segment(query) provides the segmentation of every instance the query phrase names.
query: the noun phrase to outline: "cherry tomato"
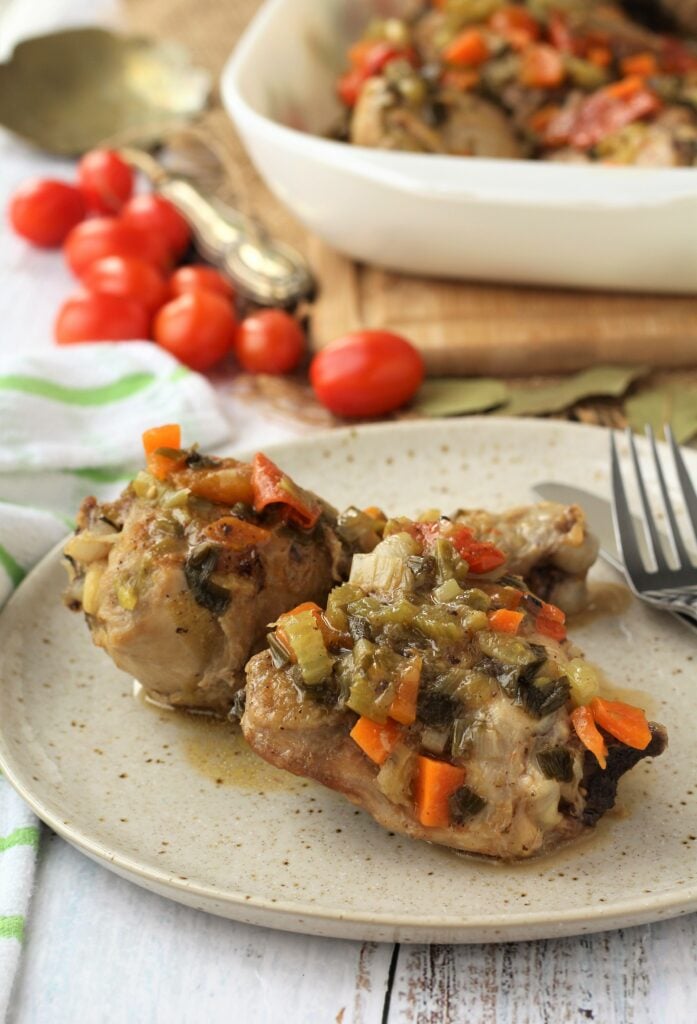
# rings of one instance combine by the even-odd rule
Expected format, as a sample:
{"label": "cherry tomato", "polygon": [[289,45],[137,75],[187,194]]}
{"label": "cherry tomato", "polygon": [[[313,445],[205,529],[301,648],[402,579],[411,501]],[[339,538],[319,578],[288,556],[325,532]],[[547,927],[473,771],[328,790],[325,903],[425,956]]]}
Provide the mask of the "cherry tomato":
{"label": "cherry tomato", "polygon": [[79,162],[77,172],[78,184],[89,210],[102,214],[113,214],[118,213],[133,193],[134,175],[132,168],[114,150],[104,149],[96,149],[86,153]]}
{"label": "cherry tomato", "polygon": [[124,207],[121,213],[122,218],[125,222],[143,230],[161,235],[165,240],[173,256],[179,259],[189,246],[191,239],[191,230],[186,220],[168,200],[156,194],[144,194],[132,198]]}
{"label": "cherry tomato", "polygon": [[237,325],[231,306],[225,298],[209,291],[201,290],[188,292],[169,302],[160,309],[154,321],[154,337],[157,342],[182,362],[195,370],[206,370],[222,359],[233,347]]}
{"label": "cherry tomato", "polygon": [[15,232],[35,245],[43,247],[59,247],[68,234],[85,216],[84,200],[79,190],[70,184],[50,179],[33,179],[20,186],[11,198],[8,209],[9,220]]}
{"label": "cherry tomato", "polygon": [[65,242],[64,252],[66,260],[71,269],[78,277],[82,276],[89,264],[108,256],[119,256],[127,258],[136,258],[155,265],[161,269],[167,269],[171,260],[171,255],[167,246],[159,236],[147,233],[114,217],[100,217],[85,221],[72,229]]}
{"label": "cherry tomato", "polygon": [[116,295],[81,292],[68,299],[60,308],[54,327],[55,340],[60,344],[66,344],[89,341],[104,341],[146,339],[149,335],[149,315],[146,309],[134,299]]}
{"label": "cherry tomato", "polygon": [[305,347],[303,331],[296,319],[284,311],[268,309],[255,313],[245,318],[239,327],[235,342],[235,351],[238,361],[245,370],[252,373],[284,374],[297,367]]}
{"label": "cherry tomato", "polygon": [[403,338],[390,332],[379,330],[368,330],[349,334],[331,343],[314,358],[310,367],[310,380],[319,400],[335,414],[350,417],[367,417],[380,415],[396,409],[412,398],[423,380],[424,370],[422,357],[412,344]]}
{"label": "cherry tomato", "polygon": [[101,294],[109,294],[135,299],[152,314],[165,303],[168,297],[168,287],[165,278],[153,265],[139,259],[110,255],[87,266],[81,277],[82,282],[89,291]]}
{"label": "cherry tomato", "polygon": [[218,271],[213,268],[203,264],[192,264],[177,269],[170,278],[170,290],[173,297],[195,290],[205,290],[215,292],[230,299],[234,298],[234,289],[227,279]]}

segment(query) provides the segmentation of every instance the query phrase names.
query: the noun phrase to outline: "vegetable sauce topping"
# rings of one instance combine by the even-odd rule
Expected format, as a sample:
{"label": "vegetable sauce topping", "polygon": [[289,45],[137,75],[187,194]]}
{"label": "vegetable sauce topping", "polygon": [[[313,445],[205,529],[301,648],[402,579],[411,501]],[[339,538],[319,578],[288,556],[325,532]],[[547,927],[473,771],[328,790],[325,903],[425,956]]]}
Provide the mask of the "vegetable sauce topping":
{"label": "vegetable sauce topping", "polygon": [[360,145],[412,151],[500,157],[527,157],[578,163],[591,161],[658,166],[694,165],[697,160],[697,49],[693,42],[664,32],[658,33],[630,18],[620,4],[590,0],[526,0],[520,4],[497,0],[424,0],[410,6],[407,18],[375,19],[348,52],[348,68],[337,81],[337,92],[347,111],[339,136]]}
{"label": "vegetable sauce topping", "polygon": [[[607,767],[608,743],[644,751],[654,738],[642,709],[600,698],[598,674],[567,638],[564,611],[534,595],[520,577],[507,574],[505,554],[491,541],[476,540],[468,528],[432,512],[426,520],[388,519],[371,509],[348,516],[352,531],[378,530],[383,538],[370,553],[354,555],[350,580],[332,590],[325,610],[308,602],[281,616],[268,640],[273,667],[293,683],[300,700],[349,717],[349,738],[371,765],[375,783],[382,797],[414,818],[423,829],[459,829],[481,819],[490,831],[503,803],[509,804],[504,832],[518,814],[518,823],[502,845],[503,855],[526,855],[547,843],[549,833],[565,833],[565,819],[584,820],[590,758],[596,775]],[[473,849],[497,855],[490,839]],[[523,822],[514,807],[526,805]]]}

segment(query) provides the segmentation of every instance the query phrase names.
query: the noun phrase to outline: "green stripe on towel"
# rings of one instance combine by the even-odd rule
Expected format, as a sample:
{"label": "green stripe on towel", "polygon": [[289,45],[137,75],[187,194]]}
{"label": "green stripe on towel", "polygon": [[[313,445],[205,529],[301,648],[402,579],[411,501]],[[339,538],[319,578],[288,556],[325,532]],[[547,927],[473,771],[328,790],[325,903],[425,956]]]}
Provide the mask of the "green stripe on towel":
{"label": "green stripe on towel", "polygon": [[20,375],[11,375],[0,377],[0,389],[20,392],[78,406],[91,406],[102,405],[128,398],[140,392],[157,380],[156,376],[151,373],[142,372],[130,374],[105,386],[83,388],[67,387],[46,379]]}
{"label": "green stripe on towel", "polygon": [[38,846],[39,840],[39,831],[37,826],[25,826],[16,829],[8,835],[4,837],[0,837],[0,852],[18,846]]}
{"label": "green stripe on towel", "polygon": [[0,916],[0,938],[14,938],[21,942],[24,940],[24,933],[25,921],[24,917],[16,915],[17,916]]}
{"label": "green stripe on towel", "polygon": [[61,472],[68,473],[83,479],[96,483],[111,483],[130,480],[134,477],[134,470],[129,471],[121,467],[85,467],[85,468],[61,470]]}
{"label": "green stripe on towel", "polygon": [[19,585],[24,578],[26,574],[25,570],[21,567],[4,547],[0,544],[0,564],[4,569],[15,587]]}

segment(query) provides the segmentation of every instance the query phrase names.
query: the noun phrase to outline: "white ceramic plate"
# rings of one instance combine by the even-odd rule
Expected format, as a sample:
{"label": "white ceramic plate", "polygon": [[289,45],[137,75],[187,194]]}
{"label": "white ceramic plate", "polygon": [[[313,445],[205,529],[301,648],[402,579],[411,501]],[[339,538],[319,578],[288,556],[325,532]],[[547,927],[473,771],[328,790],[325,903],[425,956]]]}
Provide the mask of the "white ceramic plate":
{"label": "white ceramic plate", "polygon": [[[363,148],[323,138],[340,115],[334,85],[348,49],[377,8],[375,0],[265,0],[222,74],[221,96],[253,160],[268,185],[304,225],[339,250],[360,261],[412,273],[459,278],[584,287],[694,293],[697,289],[697,234],[694,229],[697,206],[697,168],[625,168],[418,154]],[[403,10],[404,0],[380,0],[381,13]]]}
{"label": "white ceramic plate", "polygon": [[[595,931],[678,915],[697,908],[697,773],[695,752],[694,634],[634,601],[623,615],[596,620],[575,633],[593,660],[602,664],[618,685],[645,692],[650,713],[668,726],[671,747],[656,763],[640,765],[621,785],[621,810],[603,821],[592,839],[550,858],[511,868],[483,863],[387,833],[337,795],[254,762],[228,727],[143,705],[133,698],[131,681],[91,644],[83,621],[60,605],[63,573],[56,550],[25,581],[0,618],[0,767],[47,823],[88,855],[139,884],[184,903],[242,921],[310,933],[358,939],[457,942],[527,939]],[[377,504],[409,514],[425,507],[485,504],[496,508],[531,499],[530,485],[540,479],[567,480],[607,494],[607,433],[598,429],[550,422],[475,419],[348,429],[277,447],[275,457],[303,484],[316,489],[336,504]],[[595,581],[617,579],[598,566]],[[697,472],[697,458],[688,452],[689,465]]]}

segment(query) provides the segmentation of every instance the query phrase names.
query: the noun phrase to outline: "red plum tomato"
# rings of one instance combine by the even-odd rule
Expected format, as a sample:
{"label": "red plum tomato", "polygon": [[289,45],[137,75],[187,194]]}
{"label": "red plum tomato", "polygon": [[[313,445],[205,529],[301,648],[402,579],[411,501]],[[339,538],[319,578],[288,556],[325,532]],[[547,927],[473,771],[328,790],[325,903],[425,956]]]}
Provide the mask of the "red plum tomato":
{"label": "red plum tomato", "polygon": [[109,256],[140,259],[161,269],[166,269],[171,261],[171,254],[165,244],[155,236],[142,231],[114,217],[97,217],[76,225],[65,240],[64,253],[67,264],[76,276],[81,277],[91,263]]}
{"label": "red plum tomato", "polygon": [[99,148],[86,153],[79,162],[77,172],[78,184],[89,210],[101,214],[115,214],[119,212],[132,194],[134,182],[134,174],[132,168],[113,150]]}
{"label": "red plum tomato", "polygon": [[58,313],[54,327],[55,339],[60,344],[96,341],[111,341],[145,339],[149,337],[149,315],[146,309],[132,298],[115,295],[84,292],[76,294],[63,303]]}
{"label": "red plum tomato", "polygon": [[36,246],[51,248],[60,246],[73,228],[82,221],[86,213],[83,197],[77,188],[64,182],[50,179],[32,179],[19,187],[12,197],[8,207],[9,220],[15,232]]}
{"label": "red plum tomato", "polygon": [[158,194],[143,194],[135,197],[126,204],[121,213],[124,222],[142,230],[159,235],[164,240],[175,259],[180,258],[189,246],[191,239],[191,231],[187,222],[171,202]]}
{"label": "red plum tomato", "polygon": [[288,313],[281,310],[268,309],[257,312],[246,317],[239,326],[235,343],[235,353],[242,368],[251,373],[284,374],[294,369],[301,360],[305,345],[304,332],[296,319]]}
{"label": "red plum tomato", "polygon": [[421,385],[425,373],[421,355],[410,342],[398,335],[382,330],[366,330],[349,334],[333,342],[315,356],[310,367],[310,381],[320,402],[337,415],[347,417],[370,417],[382,415],[400,407],[410,400]]}
{"label": "red plum tomato", "polygon": [[109,256],[88,265],[81,278],[83,284],[88,291],[103,294],[108,294],[131,298],[143,305],[152,314],[168,300],[168,287],[164,276],[151,264],[139,259],[116,256]]}
{"label": "red plum tomato", "polygon": [[170,292],[174,297],[191,291],[205,290],[217,293],[231,300],[234,298],[234,290],[231,284],[224,275],[214,268],[203,264],[191,264],[179,268],[170,276]]}
{"label": "red plum tomato", "polygon": [[208,291],[201,290],[186,293],[169,302],[160,309],[154,321],[154,337],[157,342],[183,363],[195,370],[204,371],[219,362],[233,347],[237,325],[230,303],[224,297]]}

